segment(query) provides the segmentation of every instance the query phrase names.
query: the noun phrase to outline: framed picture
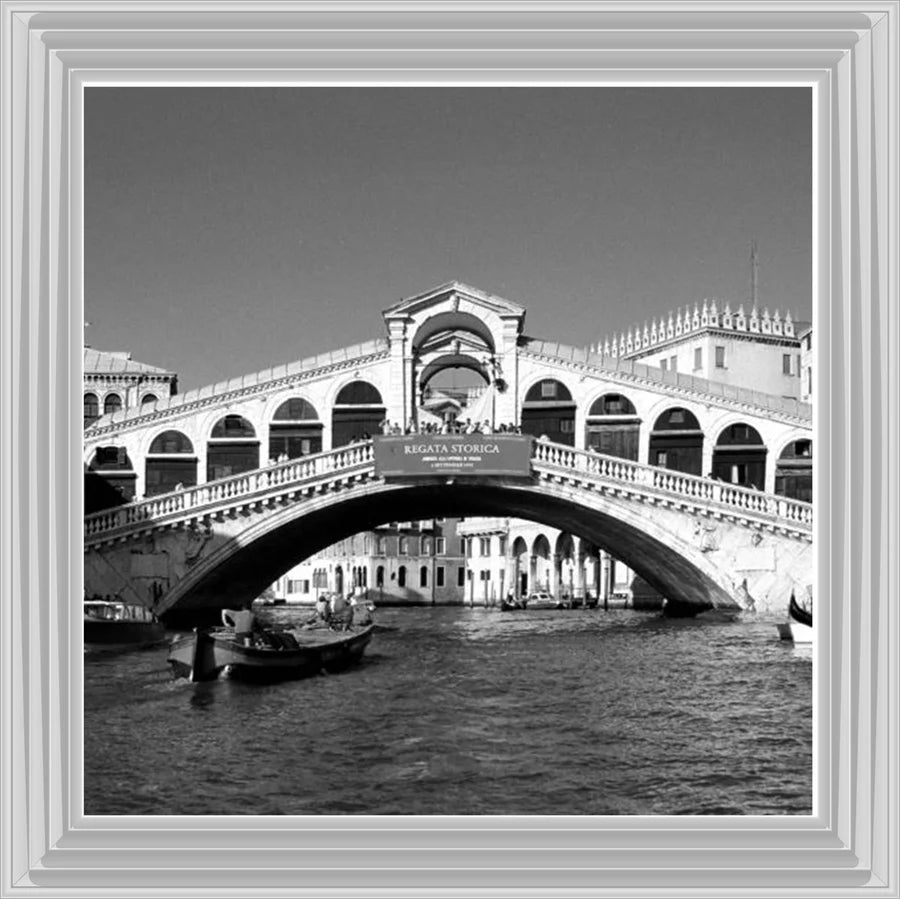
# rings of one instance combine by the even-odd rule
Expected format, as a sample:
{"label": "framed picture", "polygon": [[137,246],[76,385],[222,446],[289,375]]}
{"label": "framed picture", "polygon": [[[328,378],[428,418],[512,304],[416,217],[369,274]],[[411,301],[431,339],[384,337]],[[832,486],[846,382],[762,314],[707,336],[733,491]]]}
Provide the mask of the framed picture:
{"label": "framed picture", "polygon": [[[892,2],[784,3],[427,2],[168,2],[113,0],[104,3],[2,0],[3,118],[2,486],[3,794],[2,888],[4,895],[72,896],[620,896],[897,895],[898,769],[897,723],[898,467],[898,202],[897,59],[900,4]],[[812,280],[817,362],[809,386],[815,398],[816,494],[814,513],[817,632],[814,649],[813,800],[810,815],[458,815],[339,815],[84,814],[85,708],[79,609],[85,577],[83,557],[82,424],[77,397],[83,362],[86,92],[100,88],[239,87],[267,88],[760,88],[809,89],[812,106]],[[128,782],[130,759],[123,756],[108,785]]]}

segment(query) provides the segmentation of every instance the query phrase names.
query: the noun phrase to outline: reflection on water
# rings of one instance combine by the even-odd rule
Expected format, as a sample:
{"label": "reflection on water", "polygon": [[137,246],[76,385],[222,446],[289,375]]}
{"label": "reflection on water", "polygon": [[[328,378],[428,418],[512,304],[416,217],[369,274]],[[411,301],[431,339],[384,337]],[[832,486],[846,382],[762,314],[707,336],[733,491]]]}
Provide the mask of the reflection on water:
{"label": "reflection on water", "polygon": [[[264,686],[222,680],[201,685],[171,679],[164,648],[85,660],[85,811],[89,814],[811,814],[811,655],[779,640],[772,621],[712,622],[662,619],[627,611],[575,610],[501,613],[492,609],[379,609],[379,629],[361,666],[341,674]],[[288,621],[299,613],[277,608],[269,617]]]}

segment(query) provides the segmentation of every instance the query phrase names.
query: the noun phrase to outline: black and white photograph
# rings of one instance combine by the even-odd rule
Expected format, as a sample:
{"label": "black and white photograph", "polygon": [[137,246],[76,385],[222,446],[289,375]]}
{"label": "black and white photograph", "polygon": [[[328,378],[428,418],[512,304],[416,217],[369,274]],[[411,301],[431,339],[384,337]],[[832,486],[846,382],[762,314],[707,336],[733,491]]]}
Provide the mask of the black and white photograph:
{"label": "black and white photograph", "polygon": [[293,87],[97,86],[84,89],[84,812],[93,815],[424,815],[807,816],[813,814],[813,434],[812,89],[804,87]]}

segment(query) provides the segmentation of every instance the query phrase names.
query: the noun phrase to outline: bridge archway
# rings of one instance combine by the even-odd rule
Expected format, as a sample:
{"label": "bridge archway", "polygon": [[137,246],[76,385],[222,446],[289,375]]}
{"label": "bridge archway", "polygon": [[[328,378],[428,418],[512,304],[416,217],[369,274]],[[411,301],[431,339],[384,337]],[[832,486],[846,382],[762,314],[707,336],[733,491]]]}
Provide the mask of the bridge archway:
{"label": "bridge archway", "polygon": [[137,475],[133,467],[131,459],[124,446],[98,446],[88,465],[89,478],[86,501],[86,507],[102,508],[106,505],[119,504],[132,501],[135,497]]}
{"label": "bridge archway", "polygon": [[171,429],[162,432],[153,439],[146,454],[145,473],[145,493],[147,497],[163,494],[181,487],[190,487],[196,485],[198,460],[191,440],[181,431]]}
{"label": "bridge archway", "polygon": [[650,433],[649,454],[648,464],[690,474],[701,475],[704,434],[695,415],[685,407],[672,407],[660,414],[657,418]]}
{"label": "bridge archway", "polygon": [[372,383],[358,378],[345,385],[339,390],[332,408],[332,448],[336,448],[369,438],[381,432],[381,425],[385,418],[385,406],[380,392]]}
{"label": "bridge archway", "polygon": [[[508,516],[534,521],[579,537],[583,542],[600,546],[638,573],[663,596],[698,610],[712,606],[739,606],[731,578],[706,557],[692,535],[681,529],[672,530],[641,515],[641,511],[558,482],[542,481],[527,485],[501,479],[476,479],[476,483],[448,485],[444,482],[406,486],[382,483],[362,483],[338,495],[324,494],[304,503],[301,512],[296,506],[269,510],[235,539],[226,540],[195,564],[164,598],[158,612],[213,607],[249,601],[297,563],[333,543],[392,520],[429,517]],[[542,534],[533,543],[527,591],[546,589],[552,585],[551,546]],[[397,576],[407,582],[411,572],[404,570]],[[513,551],[521,557],[522,545],[515,545]]]}
{"label": "bridge archway", "polygon": [[628,397],[621,393],[604,393],[591,404],[587,416],[585,440],[585,446],[596,450],[601,453],[631,460],[638,461],[639,455],[640,419],[634,405]]}
{"label": "bridge archway", "polygon": [[544,436],[553,442],[571,446],[575,445],[575,420],[576,404],[568,387],[557,378],[543,378],[530,386],[525,395],[521,412],[521,428],[523,433],[538,437]]}
{"label": "bridge archway", "polygon": [[235,414],[229,414],[218,420],[211,430],[207,446],[207,481],[213,481],[259,468],[259,441],[254,427],[245,417]]}
{"label": "bridge archway", "polygon": [[758,431],[744,422],[728,425],[720,434],[713,451],[712,462],[712,474],[716,479],[743,486],[751,486],[761,490],[765,489],[766,448]]}
{"label": "bridge archway", "polygon": [[783,496],[808,502],[813,501],[813,477],[812,473],[813,457],[813,447],[811,438],[792,440],[781,452],[776,463],[775,476],[775,493]]}
{"label": "bridge archway", "polygon": [[282,401],[274,413],[269,426],[269,459],[278,459],[284,457],[292,459],[320,452],[323,448],[323,424],[314,405],[304,398],[298,396]]}

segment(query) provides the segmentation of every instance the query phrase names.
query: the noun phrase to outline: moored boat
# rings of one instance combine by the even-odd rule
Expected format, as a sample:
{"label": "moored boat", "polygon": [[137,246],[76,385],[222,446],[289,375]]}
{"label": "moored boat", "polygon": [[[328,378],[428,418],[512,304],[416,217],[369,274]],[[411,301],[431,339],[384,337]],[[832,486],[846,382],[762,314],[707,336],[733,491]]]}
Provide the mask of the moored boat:
{"label": "moored boat", "polygon": [[200,629],[176,638],[171,645],[168,659],[176,676],[189,678],[193,681],[213,680],[223,672],[237,679],[263,681],[294,679],[315,675],[322,671],[335,672],[351,666],[361,659],[374,631],[374,624],[334,630],[326,626],[310,626],[291,629],[263,627],[250,612],[236,612],[224,611],[222,627]]}
{"label": "moored boat", "polygon": [[113,600],[84,600],[84,647],[86,652],[112,652],[149,647],[160,644],[165,638],[165,628],[152,612],[142,605]]}
{"label": "moored boat", "polygon": [[811,643],[813,639],[813,621],[811,609],[805,609],[797,601],[792,592],[788,609],[790,621],[776,625],[782,640],[791,641],[795,643]]}

